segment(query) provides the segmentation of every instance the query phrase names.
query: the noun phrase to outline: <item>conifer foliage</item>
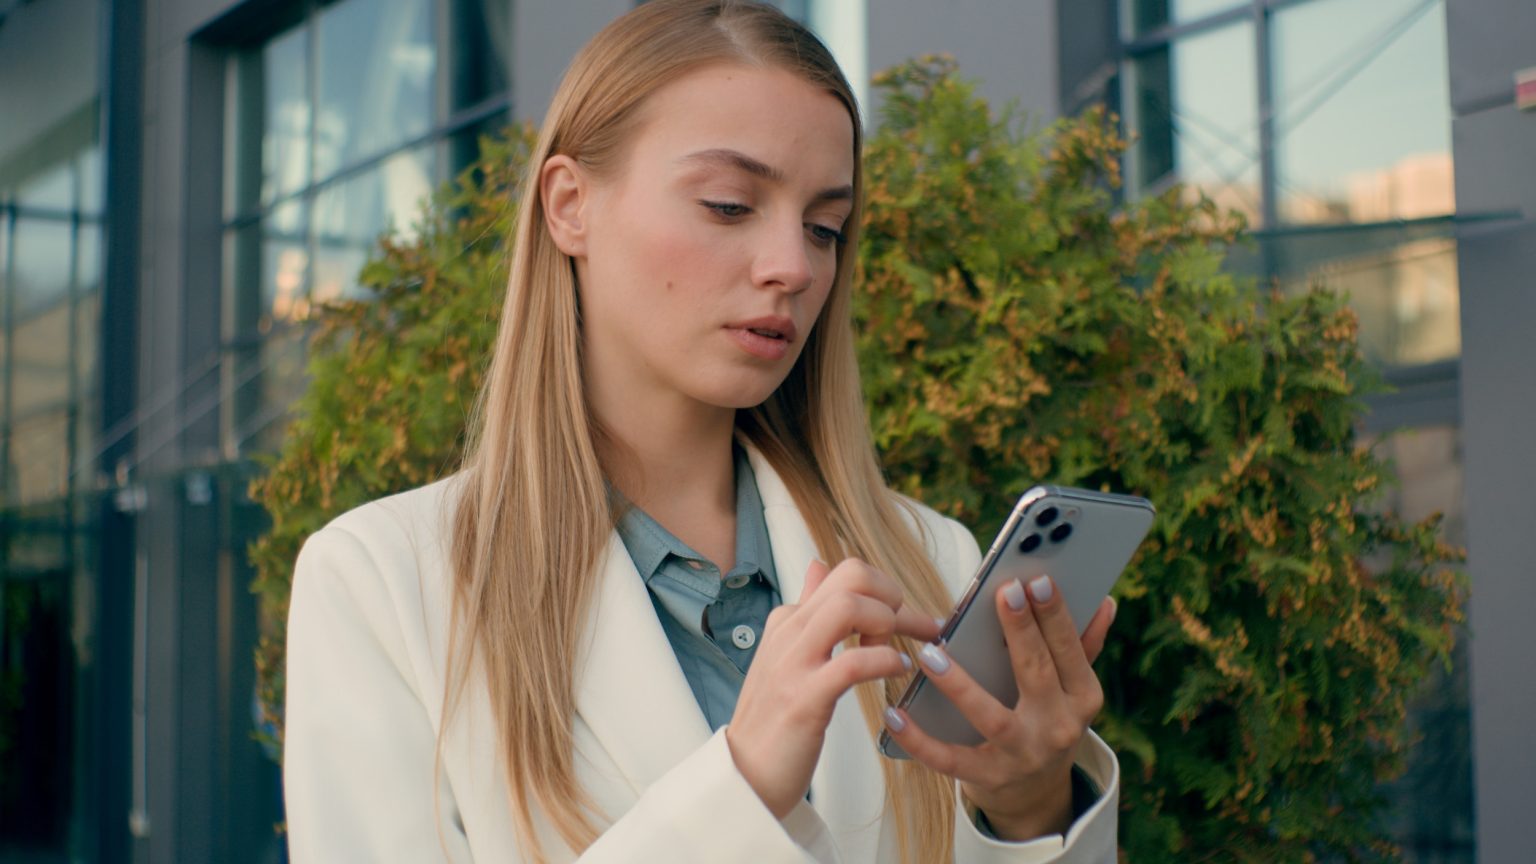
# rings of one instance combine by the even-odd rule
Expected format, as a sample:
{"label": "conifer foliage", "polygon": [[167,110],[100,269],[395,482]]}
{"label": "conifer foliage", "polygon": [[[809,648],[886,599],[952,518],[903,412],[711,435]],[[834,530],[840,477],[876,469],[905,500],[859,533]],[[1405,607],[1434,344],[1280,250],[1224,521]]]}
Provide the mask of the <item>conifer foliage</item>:
{"label": "conifer foliage", "polygon": [[[1354,430],[1373,380],[1359,354],[1353,313],[1326,289],[1291,297],[1262,291],[1221,271],[1224,252],[1240,235],[1241,222],[1184,190],[1125,204],[1114,196],[1124,144],[1101,111],[1025,135],[1011,116],[995,117],[945,58],[923,58],[882,75],[883,114],[865,149],[867,200],[854,314],[871,422],[892,485],[970,524],[985,544],[1021,491],[1041,481],[1142,494],[1158,505],[1153,531],[1116,589],[1120,612],[1098,667],[1107,705],[1096,725],[1122,759],[1121,844],[1129,860],[1377,860],[1397,857],[1378,829],[1376,784],[1399,770],[1406,747],[1405,705],[1433,662],[1447,663],[1463,597],[1458,551],[1440,543],[1435,520],[1412,525],[1372,507],[1391,468],[1356,442]],[[375,296],[319,312],[309,380],[281,454],[252,492],[272,516],[272,530],[252,548],[268,627],[257,657],[268,715],[280,728],[282,641],[292,563],[302,540],[334,515],[372,498],[430,481],[452,470],[489,349],[505,281],[506,237],[532,133],[524,128],[485,145],[482,158],[427,209],[414,241],[385,241],[360,278]]]}

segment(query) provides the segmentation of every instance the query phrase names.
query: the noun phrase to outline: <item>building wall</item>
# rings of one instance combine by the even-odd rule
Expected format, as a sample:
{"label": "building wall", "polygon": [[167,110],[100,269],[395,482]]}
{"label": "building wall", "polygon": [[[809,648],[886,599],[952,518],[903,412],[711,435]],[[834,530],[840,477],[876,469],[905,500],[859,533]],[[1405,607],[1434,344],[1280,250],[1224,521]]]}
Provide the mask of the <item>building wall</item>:
{"label": "building wall", "polygon": [[1512,99],[1515,70],[1536,67],[1536,5],[1520,0],[1453,0],[1447,6],[1457,210],[1465,214],[1508,214],[1508,218],[1463,224],[1460,231],[1462,302],[1462,412],[1465,439],[1466,497],[1471,585],[1472,704],[1479,861],[1492,863],[1529,859],[1530,779],[1536,772],[1536,740],[1529,734],[1530,718],[1536,715],[1536,678],[1530,674],[1529,659],[1536,656],[1536,630],[1529,622],[1536,605],[1536,496],[1536,457],[1531,448],[1531,430],[1536,428],[1536,360],[1530,347],[1536,312],[1536,174],[1529,165],[1536,148],[1536,112],[1517,112]]}

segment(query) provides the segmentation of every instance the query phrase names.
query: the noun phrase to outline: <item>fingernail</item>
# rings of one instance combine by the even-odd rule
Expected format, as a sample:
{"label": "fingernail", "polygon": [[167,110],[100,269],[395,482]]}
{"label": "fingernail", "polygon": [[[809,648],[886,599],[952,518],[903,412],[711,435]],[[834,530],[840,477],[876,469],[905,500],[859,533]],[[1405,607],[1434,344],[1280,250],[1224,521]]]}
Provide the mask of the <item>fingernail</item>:
{"label": "fingernail", "polygon": [[934,621],[938,629],[941,631],[944,629],[947,624],[947,620],[942,617],[935,617]]}
{"label": "fingernail", "polygon": [[1047,575],[1041,575],[1029,583],[1029,591],[1035,602],[1042,605],[1050,602],[1053,596],[1053,588],[1050,579]]}
{"label": "fingernail", "polygon": [[1110,596],[1111,609],[1109,623],[1113,624],[1118,611],[1118,601],[1114,598]]}
{"label": "fingernail", "polygon": [[891,707],[887,707],[883,713],[884,722],[893,732],[900,732],[904,730],[906,722],[895,709]]}
{"label": "fingernail", "polygon": [[1020,580],[1016,578],[1008,581],[1002,589],[1005,600],[1010,609],[1016,612],[1024,609],[1027,602],[1024,588]]}
{"label": "fingernail", "polygon": [[912,671],[913,665],[909,656],[904,652],[898,650],[898,656],[905,670],[908,672]]}
{"label": "fingernail", "polygon": [[950,667],[950,661],[936,644],[928,643],[919,651],[919,656],[924,665],[932,674],[941,675],[948,671]]}

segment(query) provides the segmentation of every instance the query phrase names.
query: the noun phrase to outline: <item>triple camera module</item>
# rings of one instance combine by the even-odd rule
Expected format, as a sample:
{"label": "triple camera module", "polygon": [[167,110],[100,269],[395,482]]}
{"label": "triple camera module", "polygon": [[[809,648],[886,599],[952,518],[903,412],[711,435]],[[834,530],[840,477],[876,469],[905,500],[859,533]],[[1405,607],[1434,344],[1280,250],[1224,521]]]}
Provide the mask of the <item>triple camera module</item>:
{"label": "triple camera module", "polygon": [[1046,508],[1034,517],[1034,521],[1041,531],[1031,533],[1020,541],[1019,548],[1022,553],[1029,554],[1040,548],[1047,538],[1053,543],[1062,543],[1072,535],[1073,525],[1067,520],[1078,514],[1074,509],[1068,511],[1066,519],[1058,520],[1062,515],[1056,506]]}

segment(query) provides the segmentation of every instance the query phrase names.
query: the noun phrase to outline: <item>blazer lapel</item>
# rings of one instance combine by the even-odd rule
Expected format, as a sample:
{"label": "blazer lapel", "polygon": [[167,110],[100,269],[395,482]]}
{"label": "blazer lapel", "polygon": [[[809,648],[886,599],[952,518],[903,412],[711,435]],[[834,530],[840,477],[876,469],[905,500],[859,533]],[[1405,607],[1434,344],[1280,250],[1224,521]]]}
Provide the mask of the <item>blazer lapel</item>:
{"label": "blazer lapel", "polygon": [[601,573],[584,648],[577,662],[577,712],[637,794],[703,744],[712,734],[657,618],[645,586],[616,531],[599,566]]}
{"label": "blazer lapel", "polygon": [[[884,808],[884,781],[877,752],[856,693],[850,690],[839,700],[826,733],[822,754],[811,782],[811,804],[837,838],[843,861],[878,860]],[[756,448],[746,446],[762,500],[783,602],[798,603],[804,586],[804,575],[812,560],[820,556],[804,518],[783,481]]]}

